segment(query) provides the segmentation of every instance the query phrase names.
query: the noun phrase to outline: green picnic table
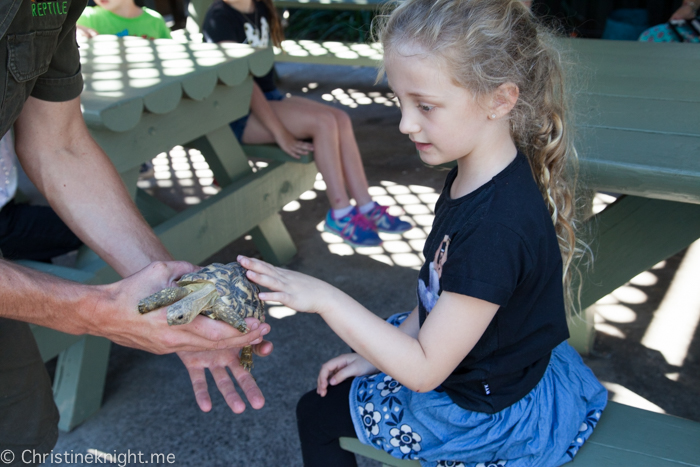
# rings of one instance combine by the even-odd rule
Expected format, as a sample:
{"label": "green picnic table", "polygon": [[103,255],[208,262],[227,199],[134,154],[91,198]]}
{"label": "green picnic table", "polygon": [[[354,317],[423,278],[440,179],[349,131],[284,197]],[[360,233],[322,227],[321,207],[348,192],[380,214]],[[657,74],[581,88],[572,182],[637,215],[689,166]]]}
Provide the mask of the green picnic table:
{"label": "green picnic table", "polygon": [[[562,44],[574,51],[576,66],[583,84],[574,99],[578,119],[576,140],[579,153],[583,185],[594,190],[624,195],[587,222],[589,240],[596,260],[583,278],[582,308],[588,307],[635,276],[685,248],[700,237],[700,119],[698,112],[700,101],[700,48],[677,43],[650,43],[577,39],[567,39]],[[589,312],[585,324],[579,321],[572,324],[572,341],[581,353],[589,352],[594,337],[592,312]]]}
{"label": "green picnic table", "polygon": [[[317,171],[314,163],[296,163],[267,148],[274,161],[253,173],[246,155],[227,124],[248,113],[252,89],[252,75],[266,74],[274,63],[271,50],[258,50],[242,44],[185,44],[170,40],[149,40],[132,37],[99,36],[81,45],[81,57],[85,86],[81,99],[84,118],[93,137],[112,160],[145,218],[174,257],[197,264],[246,233],[250,233],[263,257],[276,264],[286,263],[297,251],[278,213],[282,207],[313,186]],[[54,394],[61,416],[59,427],[67,432],[97,411],[101,403],[110,345],[108,340],[91,336],[72,336],[34,325],[33,330],[44,361],[59,356],[54,383]],[[222,190],[179,213],[136,187],[141,164],[177,145],[195,147],[202,152]],[[82,248],[73,268],[24,261],[20,263],[66,278],[90,284],[118,281],[118,275],[88,248]]]}

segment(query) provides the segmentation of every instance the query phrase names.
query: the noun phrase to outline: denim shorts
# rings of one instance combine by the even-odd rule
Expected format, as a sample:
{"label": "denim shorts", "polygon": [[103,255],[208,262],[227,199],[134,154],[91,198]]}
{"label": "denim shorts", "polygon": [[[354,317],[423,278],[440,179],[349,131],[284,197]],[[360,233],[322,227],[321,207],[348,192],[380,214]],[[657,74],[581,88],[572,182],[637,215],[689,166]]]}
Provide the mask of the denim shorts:
{"label": "denim shorts", "polygon": [[[243,135],[250,113],[248,115],[244,116],[233,122],[229,123],[230,128],[231,128],[239,142],[242,142]],[[268,101],[282,101],[286,96],[276,89],[263,93]]]}

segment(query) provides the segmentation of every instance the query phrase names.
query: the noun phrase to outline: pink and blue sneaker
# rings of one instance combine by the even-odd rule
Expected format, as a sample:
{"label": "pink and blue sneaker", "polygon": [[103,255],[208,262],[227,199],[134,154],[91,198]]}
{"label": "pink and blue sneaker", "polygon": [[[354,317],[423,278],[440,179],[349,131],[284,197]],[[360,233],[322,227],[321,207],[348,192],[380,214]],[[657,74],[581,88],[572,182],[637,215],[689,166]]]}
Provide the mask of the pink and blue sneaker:
{"label": "pink and blue sneaker", "polygon": [[354,207],[351,212],[339,219],[333,219],[332,210],[328,211],[325,222],[324,230],[339,236],[347,243],[354,247],[364,247],[377,246],[382,243],[373,224],[363,215],[358,212]]}
{"label": "pink and blue sneaker", "polygon": [[387,213],[388,207],[382,206],[375,202],[372,209],[363,215],[375,226],[377,231],[387,233],[397,234],[405,232],[413,228],[411,224]]}

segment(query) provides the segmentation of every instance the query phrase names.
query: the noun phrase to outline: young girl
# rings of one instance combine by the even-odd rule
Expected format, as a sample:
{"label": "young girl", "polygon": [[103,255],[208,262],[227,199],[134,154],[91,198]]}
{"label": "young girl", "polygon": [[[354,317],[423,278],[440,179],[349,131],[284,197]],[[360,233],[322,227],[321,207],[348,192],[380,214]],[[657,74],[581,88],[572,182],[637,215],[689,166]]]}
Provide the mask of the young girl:
{"label": "young girl", "polygon": [[606,391],[566,341],[568,335],[565,306],[574,249],[573,185],[566,172],[576,156],[565,124],[564,87],[558,56],[519,0],[407,0],[394,10],[381,32],[387,78],[401,105],[400,130],[414,141],[423,161],[432,165],[456,162],[437,201],[433,226],[424,248],[425,263],[420,271],[417,286],[418,306],[409,314],[395,315],[385,322],[337,289],[314,278],[243,257],[239,259],[253,281],[272,290],[259,295],[264,300],[277,300],[298,311],[318,313],[356,353],[343,354],[322,365],[317,389],[302,397],[296,410],[305,466],[355,466],[354,455],[339,448],[338,437],[350,435],[400,458],[420,459],[423,466],[441,465],[556,466],[569,462],[590,434],[607,402]]}
{"label": "young girl", "polygon": [[[376,232],[401,233],[413,227],[408,223],[387,213],[387,208],[374,202],[368,192],[368,185],[349,115],[341,110],[300,97],[285,98],[275,86],[273,69],[266,76],[255,78],[250,114],[230,124],[238,140],[246,144],[276,143],[287,153],[295,158],[315,150],[315,162],[325,181],[331,208],[326,217],[325,230],[338,235],[354,247],[379,245],[382,241]],[[242,42],[257,47],[280,46],[283,37],[281,24],[271,0],[217,0],[208,11],[203,24],[204,39],[210,42]],[[348,191],[355,200],[357,208],[351,205]],[[311,139],[313,144],[302,140]]]}

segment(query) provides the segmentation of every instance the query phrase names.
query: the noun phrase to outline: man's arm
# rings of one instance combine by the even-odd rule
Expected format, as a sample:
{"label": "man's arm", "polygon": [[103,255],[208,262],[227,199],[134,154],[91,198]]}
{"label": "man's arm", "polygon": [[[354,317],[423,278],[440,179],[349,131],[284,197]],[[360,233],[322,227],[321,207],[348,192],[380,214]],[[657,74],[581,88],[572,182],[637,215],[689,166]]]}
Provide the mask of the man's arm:
{"label": "man's arm", "polygon": [[136,309],[140,298],[173,284],[180,275],[198,269],[186,262],[154,262],[139,272],[117,283],[98,286],[89,286],[68,281],[32,270],[0,259],[0,316],[12,319],[33,323],[71,334],[89,334],[105,337],[117,343],[159,354],[181,351],[197,351],[234,348],[261,342],[263,332],[267,332],[270,328],[251,319],[246,321],[254,330],[244,335],[229,325],[200,316],[187,326],[167,326],[164,308],[141,316]]}
{"label": "man's arm", "polygon": [[119,175],[107,156],[92,138],[83,120],[78,98],[65,102],[49,102],[29,97],[15,125],[16,151],[23,168],[54,209],[72,231],[124,278],[142,269],[153,261],[171,261],[171,256],[142,217],[132,201]]}
{"label": "man's arm", "polygon": [[[233,364],[237,362],[237,348],[256,343],[259,354],[266,355],[272,350],[271,344],[262,341],[262,336],[269,331],[269,326],[248,318],[250,333],[243,335],[230,325],[200,316],[186,326],[167,326],[164,309],[141,316],[136,310],[137,300],[172,284],[175,279],[195,268],[187,263],[159,262],[171,260],[171,256],[138,212],[112,163],[92,138],[83,121],[78,98],[67,102],[49,102],[30,97],[15,125],[16,151],[25,171],[64,221],[80,238],[121,275],[128,279],[104,286],[85,286],[42,274],[0,260],[0,276],[7,279],[0,282],[0,316],[26,321],[73,334],[87,333],[105,337],[120,344],[158,353],[195,351],[219,350],[182,359],[190,373],[199,404],[208,399],[208,394],[202,394],[200,381],[204,368],[218,368],[222,359]],[[264,402],[256,384],[236,376],[253,406],[261,406]],[[235,411],[242,411],[239,402]]]}

